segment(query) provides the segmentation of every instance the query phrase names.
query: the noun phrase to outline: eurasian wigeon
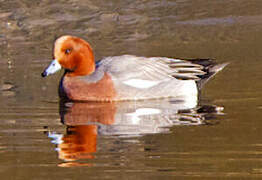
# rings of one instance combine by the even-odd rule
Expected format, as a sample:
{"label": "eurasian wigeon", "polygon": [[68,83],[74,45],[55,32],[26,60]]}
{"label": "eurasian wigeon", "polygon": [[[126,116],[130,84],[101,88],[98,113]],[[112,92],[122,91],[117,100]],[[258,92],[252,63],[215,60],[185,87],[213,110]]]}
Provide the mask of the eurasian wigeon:
{"label": "eurasian wigeon", "polygon": [[204,59],[186,60],[161,57],[139,57],[131,55],[124,55],[111,57],[107,57],[95,63],[93,51],[89,44],[84,40],[77,37],[67,35],[59,38],[55,41],[54,48],[54,59],[48,67],[43,71],[42,76],[44,77],[54,73],[63,68],[66,70],[60,82],[59,91],[60,97],[65,97],[71,100],[78,101],[110,101],[135,100],[174,97],[180,98],[196,96],[204,83],[227,65],[226,63],[217,65],[211,59]]}

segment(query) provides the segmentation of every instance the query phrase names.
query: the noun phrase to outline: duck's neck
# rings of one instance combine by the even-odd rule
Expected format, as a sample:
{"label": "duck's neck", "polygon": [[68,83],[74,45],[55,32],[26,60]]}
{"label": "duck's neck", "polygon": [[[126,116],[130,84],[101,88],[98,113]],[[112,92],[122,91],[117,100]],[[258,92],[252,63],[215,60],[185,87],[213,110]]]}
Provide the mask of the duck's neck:
{"label": "duck's neck", "polygon": [[72,72],[68,73],[68,76],[72,77],[73,76],[86,76],[92,74],[95,70],[96,67],[95,64],[94,56],[92,51],[89,51],[89,53],[87,55],[83,53],[80,53],[77,58],[76,56],[78,62],[76,67],[75,68]]}
{"label": "duck's neck", "polygon": [[82,76],[88,75],[92,74],[95,70],[95,64],[94,59],[91,59],[87,61],[82,61],[78,66],[74,72],[75,75]]}

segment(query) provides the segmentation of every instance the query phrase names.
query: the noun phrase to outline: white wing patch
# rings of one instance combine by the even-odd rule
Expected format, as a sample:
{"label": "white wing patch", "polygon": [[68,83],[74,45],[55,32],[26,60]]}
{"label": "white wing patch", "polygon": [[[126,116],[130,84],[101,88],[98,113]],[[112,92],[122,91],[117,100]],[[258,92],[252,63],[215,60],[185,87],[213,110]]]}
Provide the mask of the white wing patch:
{"label": "white wing patch", "polygon": [[149,88],[156,85],[160,83],[160,81],[154,81],[139,79],[132,79],[122,82],[125,84],[133,87],[142,89]]}

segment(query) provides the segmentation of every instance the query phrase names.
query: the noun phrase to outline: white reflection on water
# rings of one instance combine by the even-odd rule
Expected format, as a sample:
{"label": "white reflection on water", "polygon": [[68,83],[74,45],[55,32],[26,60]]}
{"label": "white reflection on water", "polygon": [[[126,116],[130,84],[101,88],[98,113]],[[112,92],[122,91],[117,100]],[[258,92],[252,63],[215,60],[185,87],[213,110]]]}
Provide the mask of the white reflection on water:
{"label": "white reflection on water", "polygon": [[195,125],[212,124],[212,120],[216,120],[215,116],[222,113],[223,108],[212,105],[201,106],[197,106],[197,98],[192,99],[195,103],[190,103],[176,99],[170,99],[139,101],[135,101],[111,103],[84,103],[60,102],[60,110],[61,122],[67,126],[65,135],[54,132],[49,132],[48,137],[52,139],[52,143],[57,145],[56,150],[60,159],[70,163],[63,163],[59,166],[77,166],[84,165],[91,166],[92,164],[88,163],[81,164],[74,162],[82,159],[92,159],[96,157],[93,154],[97,152],[98,136],[116,136],[120,138],[127,138],[141,136],[146,134],[165,133],[169,132],[169,128],[175,125]]}
{"label": "white reflection on water", "polygon": [[[151,133],[159,133],[163,131],[162,127],[169,127],[178,122],[180,117],[185,116],[179,113],[179,111],[187,109],[191,109],[196,108],[197,104],[197,98],[198,97],[194,96],[189,99],[179,100],[181,99],[168,99],[140,101],[112,102],[114,103],[69,103],[62,103],[60,107],[60,111],[61,119],[64,124],[69,126],[84,125],[95,124],[99,126],[99,134],[108,135],[123,135],[128,136],[144,134]],[[197,124],[201,124],[199,117],[191,121]]]}

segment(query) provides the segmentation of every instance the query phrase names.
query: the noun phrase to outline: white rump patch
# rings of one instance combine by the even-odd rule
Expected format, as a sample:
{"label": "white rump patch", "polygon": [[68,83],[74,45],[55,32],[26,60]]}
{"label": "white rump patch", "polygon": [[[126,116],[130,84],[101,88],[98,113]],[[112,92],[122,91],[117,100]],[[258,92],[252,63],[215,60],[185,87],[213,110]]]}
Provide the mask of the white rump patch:
{"label": "white rump patch", "polygon": [[158,84],[159,83],[161,82],[159,81],[154,81],[139,79],[132,79],[122,82],[125,84],[133,87],[142,89],[149,88]]}

